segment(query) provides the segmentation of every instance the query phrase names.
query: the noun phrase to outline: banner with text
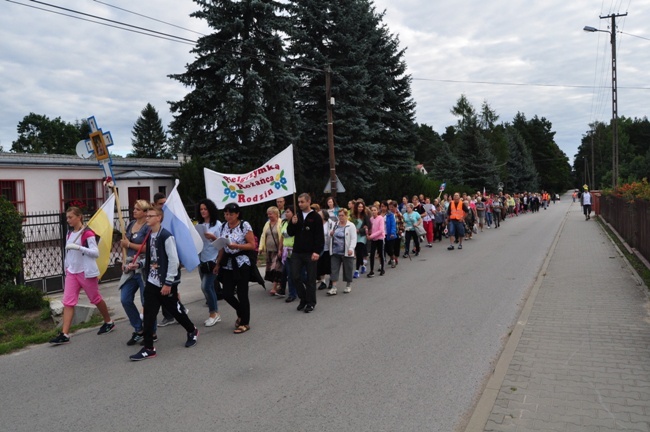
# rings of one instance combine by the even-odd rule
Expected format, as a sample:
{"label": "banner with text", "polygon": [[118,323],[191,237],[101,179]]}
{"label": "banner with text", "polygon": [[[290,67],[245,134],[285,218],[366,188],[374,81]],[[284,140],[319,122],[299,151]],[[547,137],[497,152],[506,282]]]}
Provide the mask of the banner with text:
{"label": "banner with text", "polygon": [[258,204],[295,193],[295,184],[293,154],[293,145],[290,146],[260,167],[246,174],[221,174],[204,167],[204,173],[207,197],[213,201],[220,210],[230,203],[236,203],[242,206]]}

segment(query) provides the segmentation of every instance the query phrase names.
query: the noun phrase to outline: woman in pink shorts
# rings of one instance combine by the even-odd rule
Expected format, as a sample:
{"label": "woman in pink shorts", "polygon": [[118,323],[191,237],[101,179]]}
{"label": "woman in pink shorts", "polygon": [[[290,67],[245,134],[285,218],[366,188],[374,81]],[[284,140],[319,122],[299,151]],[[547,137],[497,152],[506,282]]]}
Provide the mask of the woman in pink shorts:
{"label": "woman in pink shorts", "polygon": [[91,229],[84,227],[82,211],[77,207],[69,207],[66,213],[66,219],[72,230],[67,233],[66,244],[65,269],[66,273],[63,300],[64,310],[62,332],[56,337],[50,340],[51,344],[58,345],[70,342],[69,332],[74,314],[74,308],[77,304],[81,288],[85,291],[91,303],[97,307],[104,319],[104,323],[98,332],[99,335],[111,332],[115,325],[111,319],[105,302],[100,295],[98,285],[99,270],[95,260],[100,256],[95,235]]}

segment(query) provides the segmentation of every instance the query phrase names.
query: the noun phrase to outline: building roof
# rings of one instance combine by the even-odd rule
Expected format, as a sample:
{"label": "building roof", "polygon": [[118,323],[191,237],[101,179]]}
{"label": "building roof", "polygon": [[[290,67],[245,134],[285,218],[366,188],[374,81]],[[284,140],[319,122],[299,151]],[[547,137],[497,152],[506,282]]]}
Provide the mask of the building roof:
{"label": "building roof", "polygon": [[[93,158],[87,159],[83,159],[75,155],[43,154],[0,152],[0,167],[5,166],[16,166],[27,167],[31,166],[48,167],[76,166],[77,167],[97,167],[99,163]],[[177,170],[181,165],[180,160],[163,159],[128,158],[112,157],[112,163],[113,169],[126,169],[135,170],[140,169]]]}
{"label": "building roof", "polygon": [[156,173],[147,171],[139,170],[133,170],[129,171],[125,171],[115,175],[115,180],[140,179],[170,179],[174,177],[169,174]]}

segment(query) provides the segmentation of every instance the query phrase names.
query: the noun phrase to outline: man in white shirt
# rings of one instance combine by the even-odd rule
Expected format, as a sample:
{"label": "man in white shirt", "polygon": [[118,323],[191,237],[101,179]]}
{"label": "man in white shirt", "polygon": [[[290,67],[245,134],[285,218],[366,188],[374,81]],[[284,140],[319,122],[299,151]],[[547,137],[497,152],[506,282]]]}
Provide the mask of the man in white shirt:
{"label": "man in white shirt", "polygon": [[592,201],[592,197],[589,191],[587,186],[585,184],[584,189],[584,191],[581,196],[580,201],[580,202],[583,207],[583,211],[585,216],[585,220],[589,220],[590,218],[591,209]]}

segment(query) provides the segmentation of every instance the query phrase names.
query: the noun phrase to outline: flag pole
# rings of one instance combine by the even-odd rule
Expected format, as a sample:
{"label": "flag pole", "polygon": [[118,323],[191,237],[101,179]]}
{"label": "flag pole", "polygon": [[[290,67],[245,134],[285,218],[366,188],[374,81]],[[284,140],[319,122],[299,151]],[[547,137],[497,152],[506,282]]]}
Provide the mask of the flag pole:
{"label": "flag pole", "polygon": [[[120,227],[120,231],[122,235],[122,239],[126,239],[125,230],[125,225],[121,209],[118,192],[115,185],[112,181],[111,187],[114,195],[117,209],[118,216]],[[126,247],[122,247],[122,262],[126,265],[127,255]]]}

